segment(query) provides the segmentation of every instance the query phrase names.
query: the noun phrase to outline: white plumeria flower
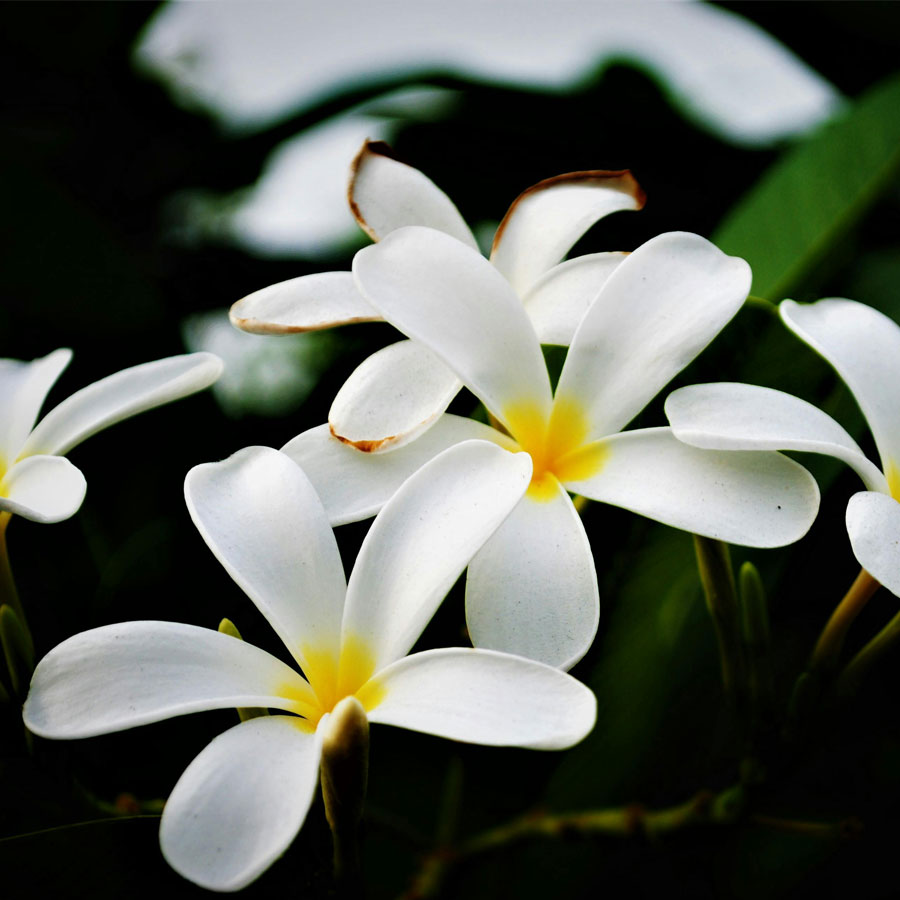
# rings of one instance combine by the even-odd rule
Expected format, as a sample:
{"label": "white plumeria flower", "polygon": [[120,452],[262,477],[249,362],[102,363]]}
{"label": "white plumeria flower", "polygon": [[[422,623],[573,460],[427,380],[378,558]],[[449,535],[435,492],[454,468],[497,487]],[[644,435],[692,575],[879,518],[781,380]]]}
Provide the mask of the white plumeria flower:
{"label": "white plumeria flower", "polygon": [[828,298],[806,306],[786,299],[778,307],[784,323],[837,370],[857,401],[872,432],[881,461],[881,469],[868,459],[848,433],[826,413],[797,397],[775,390],[751,385],[728,383],[689,386],[673,393],[666,401],[666,412],[677,438],[694,446],[725,450],[774,449],[811,452],[834,456],[854,468],[867,489],[852,496],[847,507],[846,522],[853,551],[862,568],[900,597],[900,326],[873,308],[848,299]]}
{"label": "white plumeria flower", "polygon": [[171,865],[188,879],[214,890],[237,890],[253,880],[287,849],[304,820],[316,789],[322,738],[327,737],[330,713],[344,698],[355,697],[372,723],[389,724],[472,743],[551,749],[565,748],[584,738],[595,721],[595,698],[588,688],[556,669],[511,655],[469,648],[437,649],[406,655],[472,555],[511,510],[529,484],[531,460],[481,441],[449,449],[416,474],[388,503],[367,534],[348,584],[326,513],[302,470],[280,451],[247,447],[224,462],[195,467],[186,477],[185,492],[191,515],[209,547],[272,625],[305,676],[263,650],[216,631],[178,623],[136,622],[103,627],[69,638],[38,664],[24,711],[26,726],[44,737],[80,739],[196,711],[232,707],[268,707],[289,713],[247,719],[213,740],[185,771],[165,805],[160,831],[161,850]]}
{"label": "white plumeria flower", "polygon": [[[506,277],[524,305],[542,343],[568,344],[591,299],[627,254],[615,252],[590,254],[561,262],[574,243],[599,219],[616,211],[641,209],[646,197],[629,171],[595,171],[569,173],[542,181],[518,195],[498,227],[491,252],[491,262]],[[385,451],[403,445],[434,424],[462,386],[455,373],[423,345],[403,340],[373,354],[356,369],[336,396],[329,413],[329,423],[334,436],[367,452]],[[350,207],[362,228],[376,242],[402,226],[423,225],[441,231],[477,250],[476,240],[452,201],[420,171],[394,159],[385,143],[366,142],[352,165],[349,192]],[[270,286],[235,303],[231,310],[232,323],[243,330],[265,334],[281,334],[325,328],[355,322],[382,320],[381,314],[358,290],[349,271],[309,275]]]}
{"label": "white plumeria flower", "polygon": [[211,385],[222,374],[222,360],[207,352],[172,357],[125,369],[76,392],[50,411],[36,426],[37,416],[47,394],[72,357],[72,350],[62,348],[31,362],[0,359],[0,520],[13,514],[42,523],[59,522],[77,513],[87,488],[83,473],[63,457],[67,452],[94,433],[135,414],[194,393]]}
{"label": "white plumeria flower", "polygon": [[563,667],[572,666],[589,648],[598,624],[599,606],[596,573],[586,533],[567,491],[628,509],[672,526],[717,539],[757,547],[779,546],[801,538],[815,517],[819,501],[816,482],[800,465],[776,453],[735,454],[699,451],[676,440],[668,427],[620,432],[670,379],[703,349],[740,308],[751,282],[749,267],[696,235],[675,232],[654,238],[628,256],[605,283],[574,335],[554,397],[537,335],[514,290],[496,269],[463,243],[429,228],[409,227],[358,253],[353,266],[360,288],[388,321],[437,355],[482,402],[507,433],[448,414],[412,444],[383,455],[363,455],[328,439],[327,425],[304,433],[283,448],[307,470],[335,523],[361,518],[384,502],[403,477],[447,442],[476,434],[531,454],[534,474],[527,495],[471,562],[467,586],[467,621],[474,645],[514,652]]}

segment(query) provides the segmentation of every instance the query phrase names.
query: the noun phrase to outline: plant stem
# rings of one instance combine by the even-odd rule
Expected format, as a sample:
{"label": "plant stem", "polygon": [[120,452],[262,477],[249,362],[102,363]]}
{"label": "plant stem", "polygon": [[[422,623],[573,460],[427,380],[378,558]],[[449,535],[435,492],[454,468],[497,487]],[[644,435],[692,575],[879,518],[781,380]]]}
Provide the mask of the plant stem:
{"label": "plant stem", "polygon": [[809,672],[826,673],[834,669],[850,626],[880,585],[867,571],[861,569],[859,574],[832,614],[818,639],[810,661]]}
{"label": "plant stem", "polygon": [[22,625],[27,629],[26,617],[16,587],[9,559],[6,538],[6,530],[11,518],[11,513],[0,513],[0,604],[7,604],[14,610]]}
{"label": "plant stem", "polygon": [[846,666],[838,679],[837,690],[842,697],[853,695],[868,672],[893,646],[900,638],[900,613],[897,613],[884,628],[859,651]]}
{"label": "plant stem", "polygon": [[700,577],[718,643],[723,685],[726,695],[736,700],[743,696],[745,685],[745,670],[740,628],[740,611],[728,544],[694,534],[694,543]]}

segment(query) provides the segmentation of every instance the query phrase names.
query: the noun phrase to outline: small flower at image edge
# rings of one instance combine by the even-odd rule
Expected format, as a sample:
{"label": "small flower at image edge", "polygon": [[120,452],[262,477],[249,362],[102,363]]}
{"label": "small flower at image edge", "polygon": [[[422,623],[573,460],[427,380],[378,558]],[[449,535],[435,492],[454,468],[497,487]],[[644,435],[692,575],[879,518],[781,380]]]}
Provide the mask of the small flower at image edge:
{"label": "small flower at image edge", "polygon": [[800,398],[773,389],[737,383],[694,385],[675,391],[666,401],[666,412],[677,438],[696,447],[734,451],[775,449],[819,453],[837,458],[856,470],[866,489],[851,496],[845,519],[852,549],[861,566],[894,594],[900,597],[900,326],[880,312],[864,304],[843,298],[827,298],[808,305],[785,300],[778,307],[784,324],[835,368],[854,396],[872,432],[881,462],[881,468],[870,461],[845,429],[823,411]]}
{"label": "small flower at image edge", "polygon": [[72,394],[35,425],[45,397],[72,357],[70,349],[60,349],[31,363],[8,359],[0,360],[0,527],[6,524],[12,514],[43,523],[57,522],[75,515],[84,498],[86,483],[83,474],[64,457],[67,452],[93,434],[132,415],[181,398],[210,386],[222,373],[222,361],[211,353],[197,353],[167,358],[122,370]]}
{"label": "small flower at image edge", "polygon": [[413,476],[383,509],[365,538],[348,583],[324,508],[301,469],[283,453],[266,448],[246,448],[223,462],[195,467],[187,476],[185,490],[189,510],[203,538],[238,585],[249,595],[280,637],[301,673],[268,653],[218,631],[177,623],[135,622],[103,627],[69,638],[38,664],[24,711],[25,724],[36,734],[51,738],[89,737],[207,709],[261,707],[287,713],[249,718],[214,739],[184,772],[166,803],[160,827],[161,851],[179,873],[204,887],[225,891],[240,889],[261,874],[288,847],[304,821],[317,785],[322,748],[335,707],[353,697],[370,721],[480,744],[557,750],[575,744],[594,727],[595,697],[586,687],[558,669],[504,653],[470,648],[435,649],[407,655],[442,599],[484,540],[505,518],[526,489],[532,473],[528,455],[509,453],[492,444],[474,441],[449,449]]}

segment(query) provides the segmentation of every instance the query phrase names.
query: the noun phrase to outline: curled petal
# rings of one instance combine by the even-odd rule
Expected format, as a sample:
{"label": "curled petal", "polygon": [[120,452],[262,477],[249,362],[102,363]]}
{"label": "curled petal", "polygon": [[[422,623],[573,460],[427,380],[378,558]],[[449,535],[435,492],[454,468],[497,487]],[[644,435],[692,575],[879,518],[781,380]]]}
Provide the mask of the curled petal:
{"label": "curled petal", "polygon": [[361,290],[388,321],[415,340],[430,348],[484,403],[491,412],[509,426],[507,409],[527,404],[540,418],[548,416],[551,400],[550,385],[539,342],[518,297],[494,267],[473,250],[439,231],[411,226],[394,232],[380,243],[359,251],[354,259],[353,270]]}
{"label": "curled petal", "polygon": [[317,735],[299,726],[302,720],[281,716],[252,718],[219,735],[195,758],[176,784],[165,805],[160,826],[160,845],[167,862],[185,878],[206,888],[219,891],[238,891],[259,876],[289,847],[304,821],[315,794],[319,774],[320,742]]}
{"label": "curled petal", "polygon": [[191,517],[210,549],[235,581],[255,603],[303,669],[309,674],[309,652],[337,654],[345,589],[344,572],[338,548],[326,514],[311,484],[299,466],[280,451],[263,447],[249,447],[220,462],[196,466],[185,479],[185,496]]}
{"label": "curled petal", "polygon": [[818,408],[797,397],[773,389],[737,383],[690,385],[671,393],[665,402],[665,410],[675,436],[681,441],[700,448],[722,450],[784,450],[820,453],[840,459],[856,471],[869,489],[887,493],[887,484],[881,471],[866,458],[856,443],[838,423]]}
{"label": "curled petal", "polygon": [[86,490],[86,481],[81,471],[64,458],[56,456],[29,456],[14,465],[0,481],[0,511],[12,513],[40,523],[52,523],[64,520],[75,514],[82,504]]}
{"label": "curled petal", "polygon": [[783,321],[790,329],[830,363],[849,387],[863,412],[874,436],[885,472],[889,472],[892,466],[900,472],[900,353],[900,326],[878,311],[861,303],[832,297],[807,305],[788,300],[781,302],[779,309]]}
{"label": "curled petal", "polygon": [[394,158],[389,147],[382,142],[366,141],[352,164],[348,196],[351,209],[361,228],[375,241],[382,240],[393,230],[408,225],[420,225],[436,229],[450,235],[477,250],[477,242],[458,210],[446,194],[420,171]]}
{"label": "curled petal", "polygon": [[387,453],[365,453],[339,440],[332,435],[327,424],[303,432],[284,446],[281,450],[302,467],[313,485],[323,504],[332,526],[341,525],[371,517],[379,511],[407,478],[442,451],[465,440],[477,439],[491,441],[509,449],[516,449],[514,443],[495,429],[474,420],[445,414],[429,429],[415,440]]}
{"label": "curled petal", "polygon": [[68,349],[59,349],[40,359],[29,362],[0,359],[0,470],[12,466],[35,423],[40,409],[49,390],[71,360],[72,351]]}
{"label": "curled petal", "polygon": [[310,688],[297,672],[261,649],[220,632],[181,623],[138,621],[100,627],[71,637],[49,652],[36,667],[23,715],[28,729],[47,738],[81,738],[117,731],[197,711],[237,707],[272,707],[302,710],[314,700]]}
{"label": "curled petal", "polygon": [[212,353],[201,352],[167,358],[129,368],[107,377],[73,394],[48,413],[33,431],[22,451],[23,456],[44,453],[61,455],[95,433],[121,420],[204,389],[216,381],[223,369],[222,361]]}
{"label": "curled petal", "polygon": [[641,209],[646,196],[629,171],[595,170],[569,173],[544,180],[524,191],[513,203],[498,227],[492,247],[491,261],[508,279],[521,297],[542,274],[562,260],[578,239],[598,220],[616,211]]}
{"label": "curled petal", "polygon": [[367,533],[349,581],[343,627],[344,641],[355,637],[364,640],[372,653],[375,672],[407,653],[469,561],[522,497],[531,477],[531,458],[525,453],[510,453],[489,442],[469,441],[446,450],[411,476],[387,503]]}
{"label": "curled petal", "polygon": [[245,332],[268,335],[294,333],[319,330],[359,322],[379,321],[381,317],[362,296],[356,287],[350,272],[329,272],[307,275],[274,284],[250,294],[233,304],[229,313],[232,324]]}
{"label": "curled petal", "polygon": [[340,440],[368,453],[377,453],[395,449],[413,440],[434,424],[458,392],[462,385],[453,372],[425,346],[409,340],[390,345],[373,354],[357,367],[335,396],[329,414],[331,433]]}
{"label": "curled petal", "polygon": [[877,492],[861,492],[851,496],[846,513],[846,521],[852,549],[861,566],[895,595],[900,597],[900,503],[892,497]]}
{"label": "curled petal", "polygon": [[534,499],[527,494],[471,562],[466,584],[466,619],[474,646],[514,653],[567,670],[587,652],[596,634],[599,618],[599,593],[593,557],[583,524],[565,490],[556,482],[551,496]]}
{"label": "curled petal", "polygon": [[656,236],[629,255],[611,275],[575,333],[558,385],[557,395],[586,409],[593,440],[616,432],[626,425],[662,388],[704,348],[737,312],[750,289],[751,273],[746,261],[726,255],[708,241],[694,234],[675,232]]}
{"label": "curled petal", "polygon": [[414,654],[398,661],[376,676],[384,697],[369,713],[370,722],[388,724],[470,743],[543,749],[562,749],[573,745],[585,737],[594,726],[596,715],[596,701],[592,692],[578,681],[555,668],[517,656],[482,649],[446,648]]}
{"label": "curled petal", "polygon": [[818,511],[819,493],[815,480],[803,467],[779,453],[769,452],[700,450],[678,441],[667,427],[624,432],[599,443],[594,452],[604,460],[598,474],[583,481],[568,481],[565,486],[571,491],[630,510],[674,527],[730,543],[755,547],[778,547],[800,539],[810,527]]}
{"label": "curled petal", "polygon": [[608,252],[581,256],[561,263],[548,271],[532,285],[523,298],[523,304],[541,343],[568,346],[590,305],[596,298],[609,277],[628,254],[620,252]]}

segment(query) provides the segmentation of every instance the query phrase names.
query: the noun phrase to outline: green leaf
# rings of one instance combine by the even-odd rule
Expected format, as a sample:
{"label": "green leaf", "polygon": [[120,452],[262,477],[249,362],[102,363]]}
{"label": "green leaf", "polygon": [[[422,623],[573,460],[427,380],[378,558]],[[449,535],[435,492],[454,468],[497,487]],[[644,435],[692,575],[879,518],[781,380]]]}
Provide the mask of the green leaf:
{"label": "green leaf", "polygon": [[775,301],[790,295],[813,270],[837,250],[850,229],[900,175],[900,76],[893,76],[868,91],[840,117],[831,122],[798,147],[786,153],[730,212],[711,239],[726,252],[746,258],[754,270],[752,294]]}

